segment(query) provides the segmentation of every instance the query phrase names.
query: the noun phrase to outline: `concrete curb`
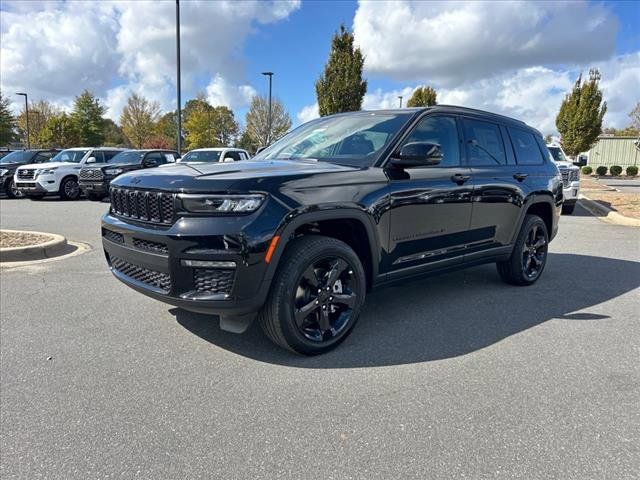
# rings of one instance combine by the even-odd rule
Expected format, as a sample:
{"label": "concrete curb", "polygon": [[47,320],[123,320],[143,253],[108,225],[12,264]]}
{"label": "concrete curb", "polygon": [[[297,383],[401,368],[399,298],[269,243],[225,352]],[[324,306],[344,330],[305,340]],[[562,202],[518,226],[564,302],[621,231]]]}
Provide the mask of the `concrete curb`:
{"label": "concrete curb", "polygon": [[65,237],[60,235],[45,232],[10,230],[3,230],[8,232],[25,233],[31,233],[54,237],[50,240],[40,244],[21,247],[16,247],[0,248],[0,262],[18,262],[43,259],[55,257],[64,253],[67,249],[67,241]]}
{"label": "concrete curb", "polygon": [[582,206],[584,206],[590,213],[606,222],[619,225],[636,227],[640,227],[640,219],[635,219],[622,215],[608,207],[605,206],[596,201],[590,199],[581,194],[579,198]]}

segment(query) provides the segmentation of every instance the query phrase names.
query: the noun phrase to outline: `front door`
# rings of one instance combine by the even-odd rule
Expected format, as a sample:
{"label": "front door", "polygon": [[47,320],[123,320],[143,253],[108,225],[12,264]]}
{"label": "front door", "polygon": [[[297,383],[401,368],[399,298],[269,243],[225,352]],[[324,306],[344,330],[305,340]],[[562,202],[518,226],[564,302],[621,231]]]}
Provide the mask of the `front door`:
{"label": "front door", "polygon": [[390,179],[390,216],[389,253],[386,260],[386,269],[390,274],[390,278],[413,272],[419,272],[462,262],[465,245],[469,242],[468,233],[471,215],[471,197],[473,186],[470,170],[463,161],[461,138],[456,118],[448,115],[428,115],[421,119],[399,146],[412,142],[427,142],[439,145],[443,156],[439,165],[400,169],[396,167],[387,167],[386,171]]}

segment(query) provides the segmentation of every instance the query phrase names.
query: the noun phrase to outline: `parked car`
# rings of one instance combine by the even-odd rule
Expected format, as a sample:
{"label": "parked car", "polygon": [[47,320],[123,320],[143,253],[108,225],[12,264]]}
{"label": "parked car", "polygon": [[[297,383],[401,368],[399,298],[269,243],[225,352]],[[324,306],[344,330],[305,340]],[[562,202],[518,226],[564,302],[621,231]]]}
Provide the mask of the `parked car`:
{"label": "parked car", "polygon": [[56,149],[33,149],[31,150],[22,150],[12,151],[0,158],[0,193],[5,193],[8,198],[18,198],[23,196],[21,192],[15,188],[14,179],[14,175],[18,167],[27,164],[37,164],[49,161],[49,160],[60,151]]}
{"label": "parked car", "polygon": [[176,151],[166,150],[130,150],[122,151],[105,162],[100,164],[87,164],[80,170],[79,177],[79,185],[81,190],[92,200],[99,200],[105,197],[108,193],[109,185],[112,180],[122,173],[140,169],[154,167],[175,162],[179,156]]}
{"label": "parked car", "polygon": [[13,151],[7,148],[3,147],[1,148],[0,149],[0,159],[12,152]]}
{"label": "parked car", "polygon": [[31,164],[19,167],[16,171],[14,178],[15,189],[32,199],[38,199],[48,195],[57,195],[66,200],[74,200],[79,198],[81,193],[78,183],[79,172],[85,164],[96,163],[103,163],[124,150],[115,148],[97,148],[77,147],[63,150],[44,164]]}
{"label": "parked car", "polygon": [[280,346],[302,354],[318,354],[337,346],[355,326],[369,289],[409,278],[495,261],[502,280],[513,285],[531,285],[541,277],[547,261],[548,244],[556,235],[562,203],[562,178],[550,157],[540,133],[522,122],[486,112],[458,107],[439,106],[368,112],[355,112],[323,117],[300,126],[250,160],[218,164],[179,163],[159,169],[126,173],[112,181],[110,211],[102,219],[103,248],[112,273],[125,284],[148,296],[191,311],[219,315],[222,330],[242,333],[256,317],[267,335]]}
{"label": "parked car", "polygon": [[179,161],[185,163],[215,163],[240,161],[249,159],[250,155],[246,150],[234,148],[203,148],[192,150],[185,154]]}
{"label": "parked car", "polygon": [[569,215],[573,213],[579,195],[580,185],[580,169],[571,162],[565,154],[560,145],[555,143],[546,145],[562,176],[564,201],[561,213]]}

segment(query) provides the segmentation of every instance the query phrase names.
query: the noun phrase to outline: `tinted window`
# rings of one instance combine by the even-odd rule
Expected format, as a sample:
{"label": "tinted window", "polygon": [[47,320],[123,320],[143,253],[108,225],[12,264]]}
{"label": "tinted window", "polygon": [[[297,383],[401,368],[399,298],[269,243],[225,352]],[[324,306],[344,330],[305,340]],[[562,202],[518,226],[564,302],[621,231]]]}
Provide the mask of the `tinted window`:
{"label": "tinted window", "polygon": [[189,151],[183,158],[182,156],[181,162],[218,162],[220,157],[221,151]]}
{"label": "tinted window", "polygon": [[508,130],[516,155],[516,160],[519,165],[538,165],[543,163],[543,158],[535,138],[532,133],[516,128],[509,127]]}
{"label": "tinted window", "polygon": [[115,151],[104,151],[103,153],[105,161],[105,162],[109,162],[114,156],[121,152]]}
{"label": "tinted window", "polygon": [[64,162],[79,163],[89,150],[75,150],[67,149],[69,150],[64,150],[60,152],[49,160],[51,162]]}
{"label": "tinted window", "polygon": [[[562,151],[559,147],[549,146],[548,149],[551,154],[554,161],[559,162],[564,162],[568,161],[566,157],[564,156]],[[512,136],[513,138],[513,134],[511,134]]]}
{"label": "tinted window", "polygon": [[235,151],[230,151],[225,153],[225,159],[231,159],[235,161],[240,161],[241,159],[239,153]]}
{"label": "tinted window", "polygon": [[486,166],[505,165],[507,164],[503,140],[498,125],[492,123],[476,120],[464,119],[463,122],[467,146],[468,157],[470,166]]}
{"label": "tinted window", "polygon": [[421,120],[403,143],[424,142],[439,145],[443,156],[442,160],[437,166],[456,166],[460,164],[460,150],[458,133],[454,117],[440,116],[428,116]]}
{"label": "tinted window", "polygon": [[48,161],[51,157],[49,154],[48,156],[46,152],[40,152],[32,159],[32,163],[42,163]]}
{"label": "tinted window", "polygon": [[93,151],[90,156],[95,158],[95,163],[104,163],[104,156],[102,151]]}
{"label": "tinted window", "polygon": [[24,151],[13,151],[0,159],[0,163],[20,163],[24,162],[29,161],[33,153]]}
{"label": "tinted window", "polygon": [[147,154],[145,158],[145,163],[148,162],[155,162],[156,165],[160,165],[164,163],[165,163],[165,161],[163,155],[159,152],[152,152],[148,154]]}

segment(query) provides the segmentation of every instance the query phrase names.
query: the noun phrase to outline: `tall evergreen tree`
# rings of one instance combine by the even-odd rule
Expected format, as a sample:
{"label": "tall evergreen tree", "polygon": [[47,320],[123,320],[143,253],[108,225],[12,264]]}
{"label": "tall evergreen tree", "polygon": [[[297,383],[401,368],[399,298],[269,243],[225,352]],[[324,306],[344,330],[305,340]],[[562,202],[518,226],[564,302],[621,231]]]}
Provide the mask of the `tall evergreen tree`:
{"label": "tall evergreen tree", "polygon": [[591,70],[587,81],[582,82],[582,75],[579,76],[574,85],[572,92],[565,96],[556,119],[556,126],[561,136],[561,143],[564,150],[568,155],[576,155],[589,149],[596,140],[602,129],[602,120],[607,110],[607,104],[603,100],[602,90],[598,87],[601,77],[599,70]]}
{"label": "tall evergreen tree", "polygon": [[74,105],[71,115],[72,119],[80,133],[80,143],[84,146],[99,146],[103,144],[104,140],[104,120],[103,116],[106,109],[94,95],[86,89],[80,95],[75,98]]}
{"label": "tall evergreen tree", "polygon": [[416,89],[407,103],[407,107],[427,107],[431,106],[436,105],[436,101],[437,93],[432,87],[428,86],[421,86]]}
{"label": "tall evergreen tree", "polygon": [[320,116],[324,116],[336,113],[360,110],[367,87],[367,81],[362,78],[364,58],[360,49],[355,47],[353,34],[348,32],[342,24],[340,30],[333,36],[331,49],[328,60],[323,73],[315,84]]}
{"label": "tall evergreen tree", "polygon": [[261,96],[254,96],[252,100],[250,108],[246,115],[246,133],[249,137],[253,145],[262,146],[267,146],[270,140],[273,142],[282,137],[291,127],[291,120],[282,103],[277,99],[272,99],[272,112],[271,135],[269,135],[269,115],[268,100]]}
{"label": "tall evergreen tree", "polygon": [[141,96],[134,93],[128,98],[127,103],[122,112],[120,119],[121,128],[131,144],[136,148],[142,148],[146,141],[153,136],[155,131],[160,109],[158,102],[152,102]]}
{"label": "tall evergreen tree", "polygon": [[0,145],[5,146],[17,140],[17,134],[16,130],[17,126],[16,119],[10,108],[10,102],[8,98],[3,96],[0,91]]}
{"label": "tall evergreen tree", "polygon": [[104,140],[103,145],[113,147],[125,147],[129,146],[129,143],[121,128],[112,120],[109,118],[105,118],[103,124],[103,130]]}

